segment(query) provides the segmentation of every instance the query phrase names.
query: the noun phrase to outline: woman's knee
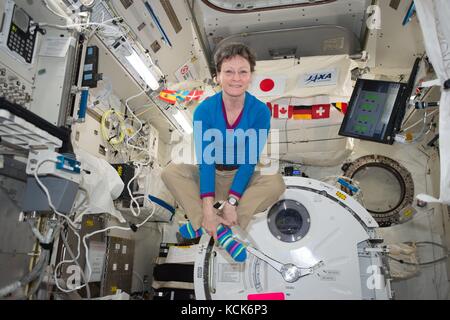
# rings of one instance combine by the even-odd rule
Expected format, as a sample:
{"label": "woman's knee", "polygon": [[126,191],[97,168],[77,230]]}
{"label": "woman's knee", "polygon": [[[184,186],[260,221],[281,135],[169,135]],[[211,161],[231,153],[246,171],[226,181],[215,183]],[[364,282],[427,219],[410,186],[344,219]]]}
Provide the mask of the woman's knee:
{"label": "woman's knee", "polygon": [[280,174],[276,174],[278,175],[274,175],[273,188],[274,186],[274,193],[279,196],[278,197],[282,195],[285,192],[286,188],[286,187],[283,176]]}
{"label": "woman's knee", "polygon": [[177,165],[172,163],[171,162],[168,166],[163,169],[161,175],[161,179],[166,183],[172,176],[176,175],[177,167]]}
{"label": "woman's knee", "polygon": [[270,199],[271,201],[275,201],[285,192],[286,188],[286,186],[282,175],[280,174],[275,174],[273,175],[267,175],[262,177],[263,180],[261,182],[264,186],[265,192],[267,192],[267,199]]}

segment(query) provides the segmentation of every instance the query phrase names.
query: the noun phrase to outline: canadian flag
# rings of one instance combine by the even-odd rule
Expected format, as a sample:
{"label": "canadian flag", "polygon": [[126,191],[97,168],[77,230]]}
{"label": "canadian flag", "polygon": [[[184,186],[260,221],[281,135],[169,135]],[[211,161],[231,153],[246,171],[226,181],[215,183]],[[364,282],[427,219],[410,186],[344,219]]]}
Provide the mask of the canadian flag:
{"label": "canadian flag", "polygon": [[293,106],[281,106],[277,104],[273,104],[269,102],[268,101],[267,105],[271,111],[271,113],[273,118],[284,119],[291,119],[293,115]]}
{"label": "canadian flag", "polygon": [[255,75],[252,81],[252,85],[249,92],[257,97],[272,96],[282,95],[285,91],[287,76],[281,75],[272,76],[264,75]]}

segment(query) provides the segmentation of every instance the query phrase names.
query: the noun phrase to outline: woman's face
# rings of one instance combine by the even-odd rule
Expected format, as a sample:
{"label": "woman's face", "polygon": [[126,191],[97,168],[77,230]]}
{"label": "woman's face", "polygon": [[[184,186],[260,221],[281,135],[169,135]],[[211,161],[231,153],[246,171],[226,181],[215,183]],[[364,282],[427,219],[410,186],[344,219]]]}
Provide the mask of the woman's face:
{"label": "woman's face", "polygon": [[217,78],[221,86],[223,91],[228,95],[234,97],[238,97],[243,95],[249,86],[251,79],[251,67],[249,62],[244,58],[240,56],[235,56],[231,58],[222,62],[221,69],[219,73]]}

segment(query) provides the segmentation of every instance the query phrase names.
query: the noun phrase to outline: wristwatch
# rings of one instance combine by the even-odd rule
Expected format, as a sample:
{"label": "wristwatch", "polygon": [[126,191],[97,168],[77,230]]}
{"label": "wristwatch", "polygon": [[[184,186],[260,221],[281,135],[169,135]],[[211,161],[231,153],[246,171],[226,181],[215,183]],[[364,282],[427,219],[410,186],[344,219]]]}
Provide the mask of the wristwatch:
{"label": "wristwatch", "polygon": [[238,200],[235,198],[231,196],[229,196],[227,201],[230,205],[234,206],[238,206]]}

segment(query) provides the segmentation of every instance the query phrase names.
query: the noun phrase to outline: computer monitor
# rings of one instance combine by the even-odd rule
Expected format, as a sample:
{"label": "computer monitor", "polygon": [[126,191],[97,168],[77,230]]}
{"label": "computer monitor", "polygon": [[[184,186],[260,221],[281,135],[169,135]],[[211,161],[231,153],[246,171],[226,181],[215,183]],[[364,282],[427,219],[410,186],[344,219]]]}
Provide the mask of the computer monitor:
{"label": "computer monitor", "polygon": [[340,129],[339,135],[351,137],[388,144],[393,144],[395,135],[405,111],[405,91],[407,87],[406,83],[363,79],[358,79],[351,97],[348,108]]}

